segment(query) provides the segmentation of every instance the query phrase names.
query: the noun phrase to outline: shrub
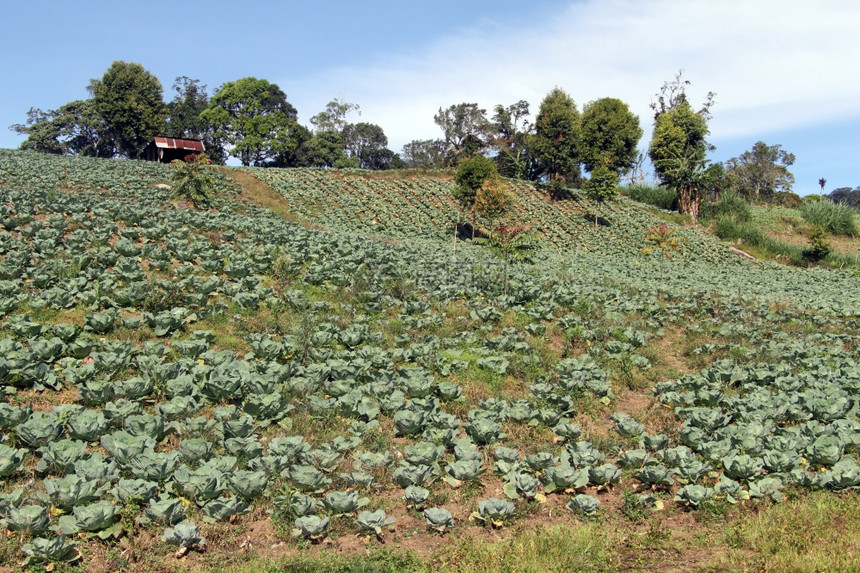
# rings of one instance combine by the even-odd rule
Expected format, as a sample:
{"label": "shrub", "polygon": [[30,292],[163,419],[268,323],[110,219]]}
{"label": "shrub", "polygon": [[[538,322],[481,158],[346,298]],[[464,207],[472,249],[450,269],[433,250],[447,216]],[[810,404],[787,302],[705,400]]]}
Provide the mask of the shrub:
{"label": "shrub", "polygon": [[622,194],[635,201],[646,204],[666,210],[675,211],[678,209],[678,196],[676,191],[670,188],[645,185],[634,185],[620,188]]}
{"label": "shrub", "polygon": [[750,208],[746,201],[736,191],[724,191],[717,201],[705,203],[702,208],[701,218],[706,219],[732,219],[733,221],[742,223],[750,221],[752,217],[752,213]]}
{"label": "shrub", "polygon": [[726,240],[733,240],[742,239],[744,242],[754,246],[761,246],[765,241],[765,237],[759,228],[751,224],[739,222],[729,216],[717,219],[714,223],[715,233],[719,238]]}
{"label": "shrub", "polygon": [[508,185],[497,175],[491,175],[482,184],[476,192],[474,200],[474,211],[493,220],[505,213],[509,208],[513,201],[513,197],[508,189]]}
{"label": "shrub", "polygon": [[458,186],[455,192],[455,196],[462,204],[471,206],[474,202],[478,190],[487,179],[494,175],[498,174],[496,166],[492,159],[482,156],[477,156],[461,161],[459,164],[455,174],[454,179]]}
{"label": "shrub", "polygon": [[788,192],[775,192],[771,199],[771,204],[782,207],[796,209],[800,207],[802,203],[800,196],[794,193]]}
{"label": "shrub", "polygon": [[820,227],[826,232],[836,235],[856,236],[858,232],[854,218],[856,212],[850,207],[844,204],[836,204],[826,200],[820,201],[804,201],[800,209],[802,217],[810,224]]}
{"label": "shrub", "polygon": [[831,250],[831,246],[826,239],[827,235],[824,229],[819,226],[814,226],[808,234],[808,238],[810,246],[803,251],[803,257],[811,261],[820,261],[830,254]]}
{"label": "shrub", "polygon": [[215,185],[215,181],[211,174],[205,167],[212,163],[205,154],[195,154],[187,156],[184,160],[175,160],[171,163],[171,167],[174,171],[171,175],[171,180],[173,184],[173,198],[183,199],[192,203],[194,207],[200,207],[208,204],[210,194]]}

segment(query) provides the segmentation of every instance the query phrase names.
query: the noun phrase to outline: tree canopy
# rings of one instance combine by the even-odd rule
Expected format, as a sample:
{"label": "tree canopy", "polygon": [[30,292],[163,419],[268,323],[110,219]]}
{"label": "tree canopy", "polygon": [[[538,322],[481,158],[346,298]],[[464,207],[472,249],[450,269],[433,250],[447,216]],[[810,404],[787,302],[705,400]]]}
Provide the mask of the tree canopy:
{"label": "tree canopy", "polygon": [[581,118],[574,101],[568,94],[559,88],[555,88],[542,100],[535,124],[535,133],[530,139],[531,147],[536,159],[540,175],[553,183],[564,183],[570,185],[578,183],[580,178],[579,157],[581,137]]}
{"label": "tree canopy", "polygon": [[317,132],[334,132],[341,135],[348,124],[346,117],[350,112],[355,111],[360,114],[360,105],[347,102],[337,98],[328,102],[325,110],[317,114],[310,118],[310,123],[315,127]]}
{"label": "tree canopy", "polygon": [[856,209],[860,209],[860,187],[855,188],[853,189],[849,187],[841,187],[833,190],[827,197],[834,203],[844,203]]}
{"label": "tree canopy", "polygon": [[447,146],[444,140],[438,139],[430,139],[428,140],[414,140],[404,145],[400,154],[404,167],[418,169],[434,169],[443,167],[445,162],[445,155]]}
{"label": "tree canopy", "polygon": [[500,174],[504,176],[518,179],[535,180],[538,175],[538,166],[532,150],[529,145],[529,141],[534,132],[534,127],[527,119],[530,113],[528,102],[521,100],[516,103],[506,107],[501,105],[495,107],[490,138],[491,145],[496,149],[497,153],[495,158]]}
{"label": "tree canopy", "polygon": [[249,77],[223,84],[211,99],[208,109],[200,116],[213,126],[213,138],[227,149],[230,155],[237,158],[244,165],[262,165],[282,157],[294,157],[302,143],[297,118],[297,110],[287,101],[285,93],[276,85],[262,79]]}
{"label": "tree canopy", "polygon": [[746,151],[739,156],[728,160],[726,164],[727,185],[743,195],[758,200],[768,200],[777,192],[790,192],[795,179],[792,173],[788,169],[795,161],[794,155],[781,149],[781,145],[768,145],[761,141],[757,141],[750,150]]}
{"label": "tree canopy", "polygon": [[206,136],[208,125],[201,117],[202,112],[208,108],[209,100],[206,90],[206,86],[200,84],[199,80],[190,78],[186,76],[180,76],[175,79],[173,86],[175,94],[174,99],[167,103],[167,117],[166,126],[163,135],[168,137],[203,140]]}
{"label": "tree canopy", "polygon": [[77,100],[65,104],[56,110],[43,111],[35,107],[29,110],[27,123],[10,126],[12,130],[29,137],[21,144],[20,148],[54,154],[109,158],[116,154],[116,149],[113,141],[101,136],[104,132],[103,123],[91,100]]}
{"label": "tree canopy", "polygon": [[689,82],[682,80],[680,72],[674,82],[664,84],[658,97],[657,104],[652,104],[655,114],[655,122],[648,154],[662,185],[677,189],[679,198],[679,212],[690,215],[694,220],[698,219],[702,196],[701,190],[709,185],[709,181],[714,175],[713,169],[709,169],[705,154],[712,147],[707,143],[709,111],[713,101],[713,94],[709,92],[707,102],[698,112],[694,111],[687,99],[684,88]]}
{"label": "tree canopy", "polygon": [[381,127],[375,124],[360,122],[356,124],[348,124],[343,131],[344,145],[347,155],[358,160],[359,165],[362,169],[381,170],[390,168],[395,159],[395,154],[387,148],[388,139]]}
{"label": "tree canopy", "polygon": [[447,146],[446,159],[446,165],[451,166],[457,164],[460,160],[480,154],[487,145],[486,137],[491,124],[486,117],[486,110],[480,108],[477,103],[461,103],[456,105],[452,105],[444,110],[440,108],[434,119],[435,123],[442,129],[445,142]]}
{"label": "tree canopy", "polygon": [[92,96],[92,104],[102,123],[98,128],[102,130],[101,138],[110,140],[119,155],[133,159],[140,158],[146,146],[163,127],[167,109],[162,98],[162,86],[159,80],[139,64],[115,61],[100,79],[92,79],[88,89]]}
{"label": "tree canopy", "polygon": [[582,136],[581,157],[586,171],[591,173],[598,167],[603,166],[619,174],[629,171],[636,163],[638,152],[638,144],[643,134],[638,117],[630,111],[626,103],[616,98],[607,97],[593,101],[585,105],[582,116]]}

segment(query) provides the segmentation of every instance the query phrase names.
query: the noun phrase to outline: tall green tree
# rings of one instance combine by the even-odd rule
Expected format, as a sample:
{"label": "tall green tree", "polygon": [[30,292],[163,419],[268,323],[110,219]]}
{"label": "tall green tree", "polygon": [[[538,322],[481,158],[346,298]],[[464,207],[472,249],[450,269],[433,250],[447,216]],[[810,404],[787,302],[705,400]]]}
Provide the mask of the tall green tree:
{"label": "tall green tree", "polygon": [[530,139],[534,132],[534,126],[528,121],[529,111],[529,103],[521,100],[507,107],[500,105],[495,106],[495,113],[492,119],[492,130],[490,138],[491,145],[497,152],[495,159],[500,174],[506,177],[528,180],[535,180],[538,176],[538,165],[529,144]]}
{"label": "tall green tree", "polygon": [[768,145],[761,141],[757,141],[750,150],[746,151],[739,156],[728,160],[726,164],[727,184],[743,195],[758,200],[768,200],[777,192],[790,192],[795,179],[792,173],[788,169],[795,161],[794,155],[781,149],[781,145]]}
{"label": "tall green tree", "polygon": [[429,140],[414,140],[404,145],[400,154],[404,167],[415,169],[435,169],[443,167],[445,163],[445,156],[447,149],[447,145],[444,140],[438,139],[433,139]]}
{"label": "tall green tree", "polygon": [[209,107],[209,99],[205,85],[201,85],[199,80],[190,78],[186,76],[181,76],[176,78],[172,87],[175,94],[173,100],[167,103],[167,113],[166,126],[163,134],[167,137],[202,140],[208,135],[207,130],[208,124],[200,116]]}
{"label": "tall green tree", "polygon": [[834,190],[826,196],[834,203],[844,203],[856,209],[860,209],[860,187],[855,188],[853,189],[849,187],[841,187]]}
{"label": "tall green tree", "polygon": [[166,124],[162,134],[169,137],[200,140],[204,142],[206,153],[212,163],[223,164],[227,158],[227,152],[220,143],[215,139],[213,126],[203,118],[203,112],[207,110],[209,105],[209,98],[206,85],[202,85],[199,80],[185,76],[176,77],[173,85],[174,97],[167,105],[167,115]]}
{"label": "tall green tree", "polygon": [[310,119],[310,123],[314,126],[317,132],[333,132],[341,134],[349,123],[345,117],[354,110],[360,114],[360,105],[347,102],[337,98],[328,102],[325,110],[315,115]]}
{"label": "tall green tree", "polygon": [[344,150],[343,138],[340,133],[333,131],[319,131],[311,136],[302,146],[299,151],[300,155],[299,166],[331,168],[359,167],[358,159],[353,159],[347,156]]}
{"label": "tall green tree", "polygon": [[490,128],[490,123],[486,116],[486,110],[480,108],[477,103],[461,103],[456,105],[452,105],[444,110],[440,108],[434,119],[435,123],[442,129],[447,149],[445,162],[447,166],[456,165],[461,160],[481,154],[487,145],[486,137]]}
{"label": "tall green tree", "polygon": [[674,188],[679,192],[679,212],[690,215],[696,221],[698,217],[704,190],[713,186],[717,168],[709,168],[706,153],[713,148],[706,140],[708,133],[708,122],[714,94],[710,91],[700,111],[694,111],[687,98],[684,86],[689,85],[680,71],[673,82],[665,82],[652,108],[655,112],[655,121],[649,151],[649,156],[662,185]]}
{"label": "tall green tree", "polygon": [[359,105],[336,99],[328,103],[325,110],[312,117],[310,121],[316,128],[316,132],[304,151],[305,157],[309,165],[325,167],[352,167],[375,170],[388,169],[400,164],[397,155],[387,148],[388,140],[383,130],[380,126],[366,122],[351,123],[346,119],[349,113],[359,110]]}
{"label": "tall green tree", "polygon": [[598,206],[616,196],[619,177],[617,172],[614,167],[608,161],[603,165],[599,165],[592,170],[590,178],[583,183],[583,188],[589,198],[595,203],[594,224],[596,229],[598,226]]}
{"label": "tall green tree", "polygon": [[395,154],[387,147],[388,139],[381,127],[375,124],[360,122],[356,124],[347,124],[343,130],[344,144],[347,155],[358,159],[360,169],[381,170],[390,168],[395,160]]}
{"label": "tall green tree", "polygon": [[202,119],[213,125],[213,138],[244,165],[264,165],[281,157],[295,157],[302,144],[301,133],[297,120],[297,110],[287,101],[285,93],[276,85],[262,79],[248,77],[223,84],[211,99],[208,109],[201,114]]}
{"label": "tall green tree", "polygon": [[643,134],[638,118],[621,99],[613,98],[602,98],[585,104],[582,116],[582,133],[581,158],[586,171],[591,173],[600,166],[607,167],[620,175],[627,172],[635,166],[638,154],[638,144]]}
{"label": "tall green tree", "polygon": [[96,111],[92,100],[77,100],[66,104],[55,110],[44,111],[37,108],[31,108],[28,113],[28,121],[24,124],[15,124],[9,128],[22,135],[27,135],[27,139],[21,144],[20,148],[47,153],[66,155],[77,155],[108,158],[116,155],[116,149],[112,140],[102,137],[105,130],[101,118]]}
{"label": "tall green tree", "polygon": [[562,185],[577,185],[580,180],[580,170],[581,118],[574,101],[568,94],[559,88],[554,88],[542,101],[535,123],[535,133],[531,138],[531,148],[535,156],[541,177],[548,181],[553,189]]}
{"label": "tall green tree", "polygon": [[88,88],[91,94],[94,108],[103,123],[103,132],[101,137],[112,141],[119,155],[133,159],[141,158],[146,146],[159,131],[163,128],[167,110],[162,98],[162,86],[159,80],[139,64],[115,61],[100,79],[92,79]]}

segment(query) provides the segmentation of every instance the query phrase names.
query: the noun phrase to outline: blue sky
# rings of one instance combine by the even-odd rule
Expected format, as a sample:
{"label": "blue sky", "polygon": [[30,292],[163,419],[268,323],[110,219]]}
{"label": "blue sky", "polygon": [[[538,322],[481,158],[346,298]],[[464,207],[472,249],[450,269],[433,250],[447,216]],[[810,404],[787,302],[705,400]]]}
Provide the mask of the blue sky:
{"label": "blue sky", "polygon": [[24,121],[30,106],[49,109],[86,96],[89,79],[101,76],[114,60],[137,61],[162,81],[167,99],[175,76],[197,78],[213,92],[220,84],[251,75],[281,86],[305,123],[335,96],[360,105],[362,114],[351,119],[382,125],[395,152],[410,140],[440,137],[432,118],[437,109],[461,102],[476,102],[487,109],[526,99],[535,112],[542,98],[556,86],[568,91],[579,105],[606,95],[623,99],[638,114],[646,134],[639,146],[647,147],[652,118],[648,104],[661,85],[681,68],[692,83],[688,91],[694,103],[702,101],[707,90],[716,92],[710,139],[717,147],[713,160],[724,160],[740,154],[761,139],[795,154],[796,193],[818,193],[818,178],[827,178],[827,189],[860,186],[860,46],[860,4],[853,0],[789,1],[756,0],[581,0],[392,2],[220,0],[179,2],[63,1],[30,0],[26,2],[4,1],[0,95],[0,147],[17,147],[22,139],[6,127]]}

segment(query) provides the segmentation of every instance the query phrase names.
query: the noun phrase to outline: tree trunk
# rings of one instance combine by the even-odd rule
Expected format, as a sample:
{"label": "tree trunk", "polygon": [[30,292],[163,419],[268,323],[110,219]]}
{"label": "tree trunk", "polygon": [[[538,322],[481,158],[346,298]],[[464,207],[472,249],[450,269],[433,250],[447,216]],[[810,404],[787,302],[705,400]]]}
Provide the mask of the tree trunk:
{"label": "tree trunk", "polygon": [[678,188],[679,198],[679,212],[682,214],[689,214],[694,222],[698,220],[701,197],[698,188],[693,185],[685,184]]}

